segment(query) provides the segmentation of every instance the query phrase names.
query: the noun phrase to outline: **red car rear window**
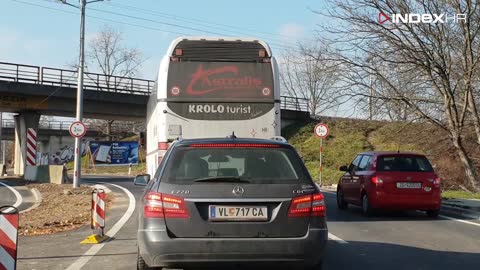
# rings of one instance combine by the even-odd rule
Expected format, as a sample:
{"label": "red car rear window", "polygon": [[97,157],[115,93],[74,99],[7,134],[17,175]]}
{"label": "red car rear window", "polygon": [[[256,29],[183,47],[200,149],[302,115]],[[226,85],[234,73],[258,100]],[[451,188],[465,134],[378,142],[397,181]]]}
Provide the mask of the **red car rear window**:
{"label": "red car rear window", "polygon": [[420,172],[433,172],[433,168],[427,158],[423,156],[405,156],[393,155],[391,156],[380,156],[377,160],[377,171],[399,171]]}

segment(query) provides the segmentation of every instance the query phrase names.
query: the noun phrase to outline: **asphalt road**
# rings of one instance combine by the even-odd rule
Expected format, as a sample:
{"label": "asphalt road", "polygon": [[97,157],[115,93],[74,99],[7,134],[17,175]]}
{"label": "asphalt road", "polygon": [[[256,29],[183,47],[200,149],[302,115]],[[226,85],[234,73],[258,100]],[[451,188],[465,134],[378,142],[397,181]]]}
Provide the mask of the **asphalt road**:
{"label": "asphalt road", "polygon": [[[477,269],[480,265],[480,220],[468,220],[469,224],[445,218],[433,219],[427,218],[425,214],[419,212],[397,213],[383,213],[371,218],[363,218],[358,207],[350,207],[345,211],[337,210],[334,193],[325,192],[326,198],[329,230],[336,240],[329,241],[328,249],[323,269],[382,269]],[[81,245],[77,243],[90,232],[86,229],[50,237],[25,237],[20,239],[19,269],[65,269],[69,266],[84,266],[80,269],[136,269],[136,228],[137,212],[135,212],[110,242],[96,247]],[[126,188],[138,199],[144,187],[134,186],[131,179],[121,178],[110,179],[104,178],[91,178],[90,181],[109,182]],[[112,210],[106,227],[111,227],[117,222],[130,205],[126,196]],[[108,185],[115,192],[123,192],[119,188]],[[93,256],[92,249],[97,252]]]}
{"label": "asphalt road", "polygon": [[34,195],[31,190],[23,186],[18,184],[15,180],[2,179],[0,182],[0,206],[16,206],[19,211],[23,211],[32,207],[35,203],[36,199]]}

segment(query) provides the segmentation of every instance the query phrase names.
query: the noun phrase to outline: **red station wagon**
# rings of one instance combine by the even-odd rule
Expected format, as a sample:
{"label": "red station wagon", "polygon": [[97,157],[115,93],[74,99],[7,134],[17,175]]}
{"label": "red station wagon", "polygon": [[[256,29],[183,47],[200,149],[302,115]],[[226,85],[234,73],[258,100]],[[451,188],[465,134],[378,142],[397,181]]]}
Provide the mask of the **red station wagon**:
{"label": "red station wagon", "polygon": [[440,179],[435,173],[428,159],[423,155],[413,153],[401,152],[365,152],[357,155],[349,166],[341,166],[340,170],[346,172],[340,179],[337,189],[337,204],[340,209],[346,209],[349,204],[361,206],[363,215],[371,215],[375,209],[398,210],[417,210],[426,211],[427,215],[431,217],[438,217],[441,203]]}

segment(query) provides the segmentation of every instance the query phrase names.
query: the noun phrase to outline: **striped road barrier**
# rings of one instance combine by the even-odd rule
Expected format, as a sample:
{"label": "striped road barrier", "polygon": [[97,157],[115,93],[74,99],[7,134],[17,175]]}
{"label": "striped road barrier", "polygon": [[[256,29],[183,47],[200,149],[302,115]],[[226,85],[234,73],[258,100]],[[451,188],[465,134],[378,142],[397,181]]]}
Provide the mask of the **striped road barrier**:
{"label": "striped road barrier", "polygon": [[106,198],[106,192],[102,189],[94,189],[92,192],[91,215],[91,229],[95,231],[96,230],[100,230],[100,234],[93,234],[89,236],[79,243],[83,244],[97,244],[103,242],[109,238],[104,234],[105,222]]}
{"label": "striped road barrier", "polygon": [[19,218],[19,214],[18,209],[12,206],[1,206],[0,209],[0,270],[16,270],[17,253],[18,233]]}
{"label": "striped road barrier", "polygon": [[101,231],[101,236],[104,236],[105,220],[106,192],[102,189],[94,189],[92,192],[92,220],[91,225],[92,229],[100,229]]}

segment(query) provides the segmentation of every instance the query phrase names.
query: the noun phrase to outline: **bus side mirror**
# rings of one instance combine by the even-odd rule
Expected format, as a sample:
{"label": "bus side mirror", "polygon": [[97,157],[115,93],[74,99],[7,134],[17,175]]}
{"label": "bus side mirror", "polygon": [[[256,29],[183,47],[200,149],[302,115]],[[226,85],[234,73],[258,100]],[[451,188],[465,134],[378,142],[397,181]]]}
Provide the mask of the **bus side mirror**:
{"label": "bus side mirror", "polygon": [[149,174],[145,174],[143,175],[137,175],[134,179],[134,185],[142,186],[146,186],[150,180],[150,176]]}

